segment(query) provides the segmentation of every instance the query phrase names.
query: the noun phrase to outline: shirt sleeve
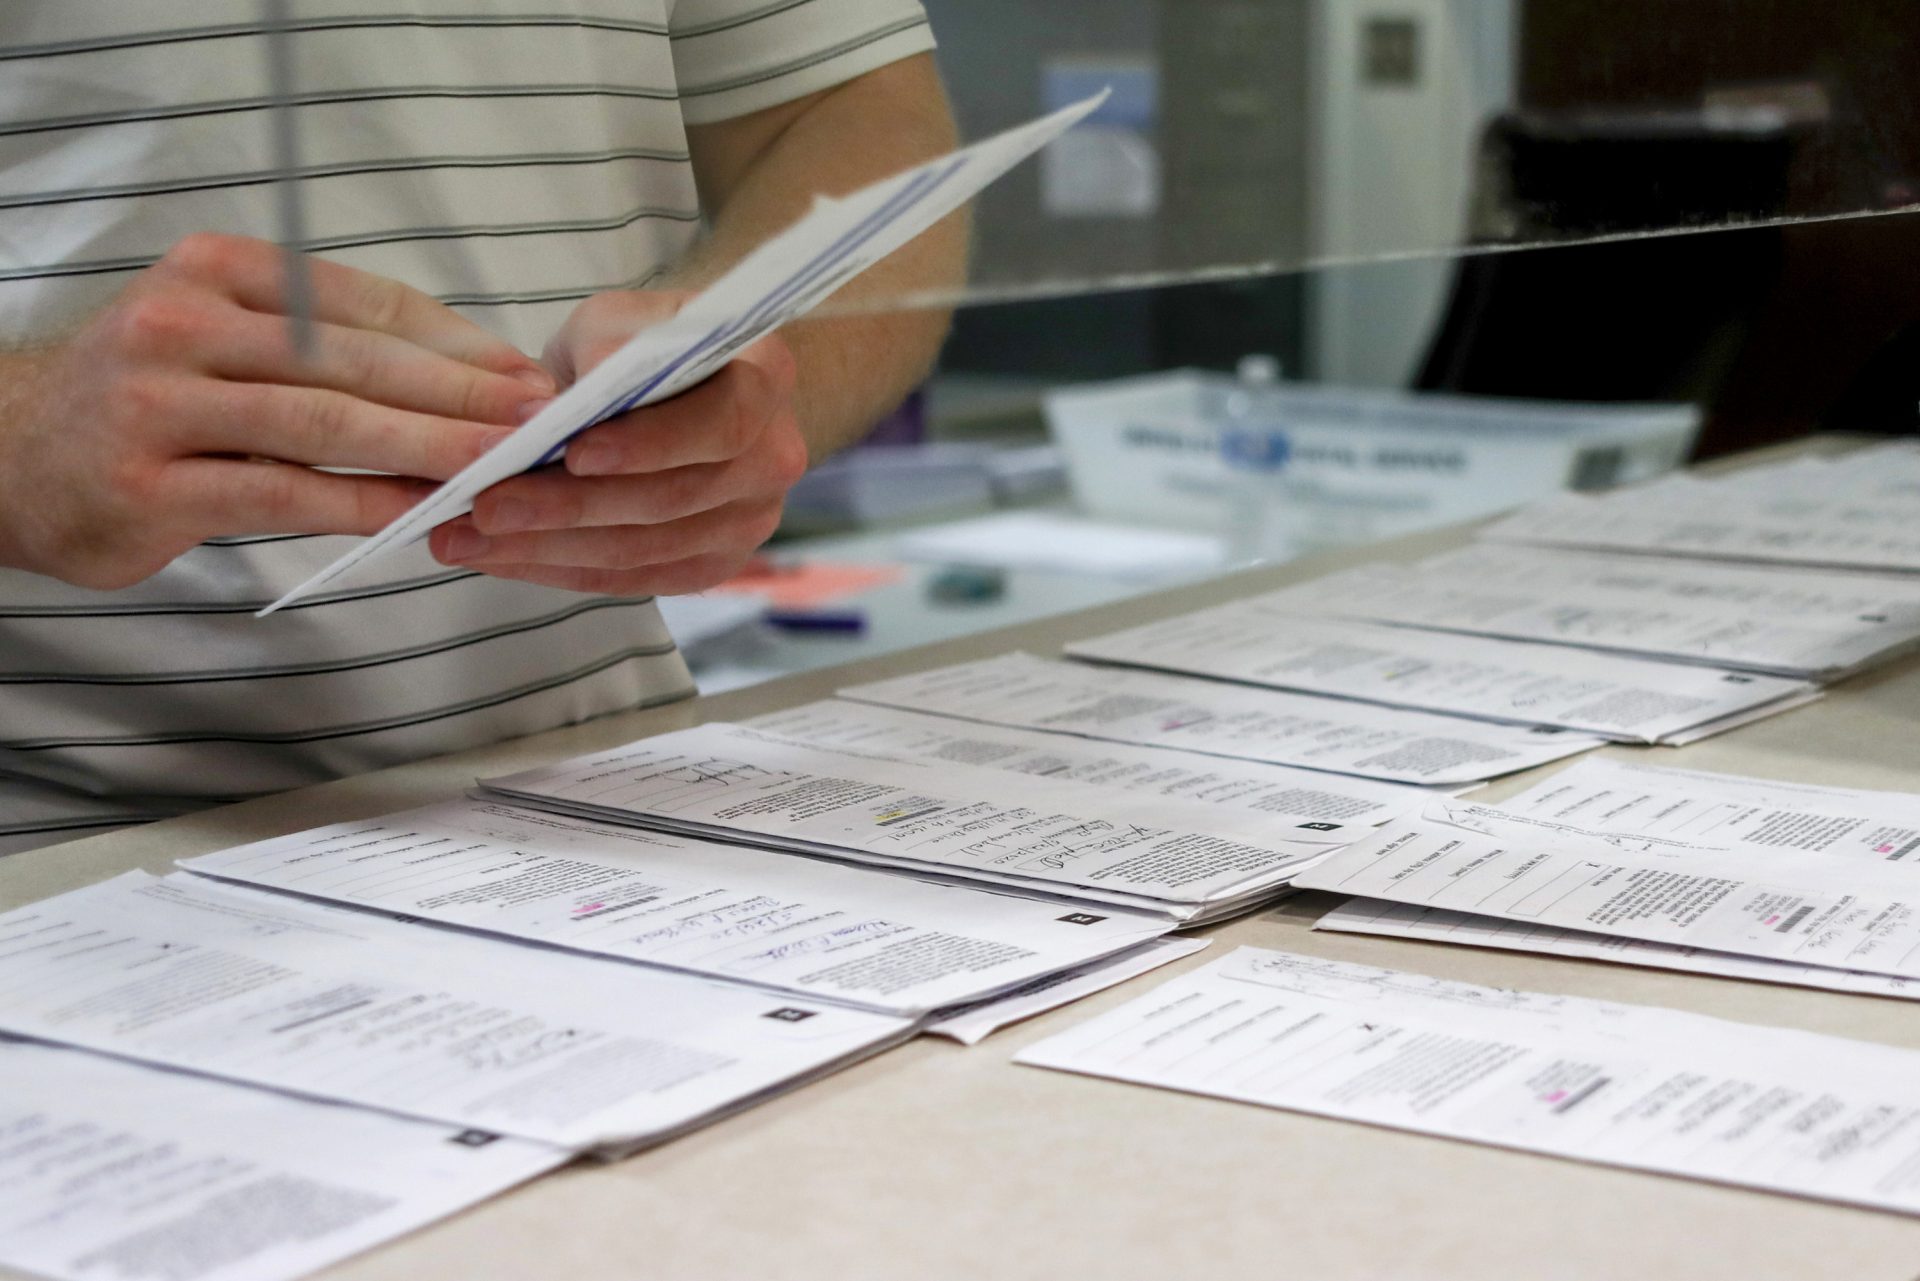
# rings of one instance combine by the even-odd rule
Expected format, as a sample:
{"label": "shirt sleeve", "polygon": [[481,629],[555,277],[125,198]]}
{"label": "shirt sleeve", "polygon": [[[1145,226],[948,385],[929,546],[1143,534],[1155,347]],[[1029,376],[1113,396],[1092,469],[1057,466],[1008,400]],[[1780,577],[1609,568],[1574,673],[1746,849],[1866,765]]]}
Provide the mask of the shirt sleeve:
{"label": "shirt sleeve", "polygon": [[932,49],[935,41],[919,0],[673,0],[669,25],[673,63],[685,120],[691,124],[709,123],[748,114],[841,84],[887,64]]}

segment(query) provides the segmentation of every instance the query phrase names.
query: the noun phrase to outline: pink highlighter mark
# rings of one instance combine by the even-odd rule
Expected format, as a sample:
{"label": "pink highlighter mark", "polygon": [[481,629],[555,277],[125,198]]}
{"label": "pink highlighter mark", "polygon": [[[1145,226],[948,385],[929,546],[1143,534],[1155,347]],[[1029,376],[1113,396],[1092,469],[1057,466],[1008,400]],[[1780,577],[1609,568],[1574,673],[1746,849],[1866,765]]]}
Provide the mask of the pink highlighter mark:
{"label": "pink highlighter mark", "polygon": [[1551,1103],[1557,1103],[1565,1100],[1568,1096],[1568,1092],[1564,1090],[1556,1090],[1542,1097],[1544,1102]]}
{"label": "pink highlighter mark", "polygon": [[601,902],[578,906],[574,910],[574,914],[579,915],[594,912],[604,908],[605,904]]}
{"label": "pink highlighter mark", "polygon": [[1876,847],[1876,852],[1885,853],[1891,853],[1896,847],[1888,842],[1887,844],[1882,844]]}
{"label": "pink highlighter mark", "polygon": [[1779,921],[1781,918],[1778,913],[1767,918],[1762,924],[1771,925]]}

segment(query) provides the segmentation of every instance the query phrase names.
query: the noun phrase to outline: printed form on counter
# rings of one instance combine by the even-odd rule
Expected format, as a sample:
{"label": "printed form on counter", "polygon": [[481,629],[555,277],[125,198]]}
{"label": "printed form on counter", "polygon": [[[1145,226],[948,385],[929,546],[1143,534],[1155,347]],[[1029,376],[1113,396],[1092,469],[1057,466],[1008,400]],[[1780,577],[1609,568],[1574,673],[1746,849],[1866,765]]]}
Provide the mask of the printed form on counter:
{"label": "printed form on counter", "polygon": [[0,1037],[0,1264],[70,1281],[289,1281],[474,1204],[571,1160],[564,1149],[128,1063],[110,1057]]}
{"label": "printed form on counter", "polygon": [[1246,601],[1248,609],[1338,615],[1417,628],[1611,651],[1805,679],[1832,680],[1920,645],[1920,579],[1755,567],[1483,543],[1412,564],[1370,564]]}
{"label": "printed form on counter", "polygon": [[1081,782],[1034,778],[981,767],[886,757],[805,743],[734,725],[713,722],[483,784],[491,795],[559,812],[857,862],[1081,904],[1155,913],[1190,923],[1236,913],[1278,895],[1294,870],[1352,835],[1311,821],[1287,826],[1245,812]]}
{"label": "printed form on counter", "polygon": [[207,875],[715,978],[732,980],[907,1017],[970,1002],[1124,952],[1167,932],[1173,922],[1144,915],[1074,913],[1062,905],[684,836],[470,799],[293,834],[184,861],[182,866]]}
{"label": "printed form on counter", "polygon": [[1242,948],[1102,1015],[1023,1050],[1015,1060],[1024,1064],[1531,1152],[1909,1213],[1920,1212],[1920,1052],[1789,1029],[1769,1028],[1665,1009],[1499,989],[1255,948]]}
{"label": "printed form on counter", "polygon": [[1800,705],[1817,695],[1817,687],[1797,679],[1626,657],[1566,647],[1418,630],[1350,619],[1279,613],[1257,601],[1241,601],[1070,644],[1066,653],[1080,658],[1508,723],[1550,725],[1640,744],[1692,740]]}
{"label": "printed form on counter", "polygon": [[1434,789],[1285,766],[1202,755],[1173,748],[1138,746],[977,722],[831,698],[754,718],[743,724],[775,734],[827,746],[1006,770],[1037,777],[1092,783],[1267,815],[1276,823],[1314,822],[1330,833],[1375,826],[1422,807],[1435,794]]}
{"label": "printed form on counter", "polygon": [[1908,864],[1757,847],[1705,845],[1657,836],[1610,834],[1492,807],[1445,800],[1332,855],[1295,877],[1302,887],[1564,929],[1863,973],[1920,979],[1920,869]]}
{"label": "printed form on counter", "polygon": [[[1502,803],[1504,813],[1541,819],[1591,837],[1677,841],[1729,851],[1786,852],[1911,863],[1920,852],[1920,795],[1829,787],[1637,765],[1606,759],[1585,760]],[[1500,919],[1430,906],[1354,898],[1321,918],[1315,928],[1611,961],[1720,976],[1910,999],[1920,996],[1920,983],[1904,978],[1595,933],[1546,925],[1534,920]]]}
{"label": "printed form on counter", "polygon": [[438,927],[231,886],[183,873],[162,879],[131,873],[0,915],[0,1031],[296,1093],[576,1149],[628,1150],[662,1140],[907,1038],[912,1021],[597,958],[501,943]]}
{"label": "printed form on counter", "polygon": [[1790,565],[1911,573],[1920,572],[1920,495],[1860,483],[1857,475],[1815,465],[1789,473],[1805,483],[1773,487],[1764,478],[1673,476],[1651,486],[1601,495],[1567,494],[1524,509],[1482,531],[1488,540]]}
{"label": "printed form on counter", "polygon": [[1050,976],[988,1000],[945,1011],[921,1027],[925,1033],[972,1045],[1004,1027],[1089,996],[1208,948],[1212,940],[1198,938],[1170,937],[1154,940],[1119,956],[1078,969]]}
{"label": "printed form on counter", "polygon": [[1146,746],[1180,748],[1195,752],[1421,785],[1466,785],[1558,760],[1601,745],[1606,740],[1553,728],[1504,725],[1272,690],[1238,688],[1196,678],[1101,668],[1018,653],[840,690],[842,698],[963,719]]}

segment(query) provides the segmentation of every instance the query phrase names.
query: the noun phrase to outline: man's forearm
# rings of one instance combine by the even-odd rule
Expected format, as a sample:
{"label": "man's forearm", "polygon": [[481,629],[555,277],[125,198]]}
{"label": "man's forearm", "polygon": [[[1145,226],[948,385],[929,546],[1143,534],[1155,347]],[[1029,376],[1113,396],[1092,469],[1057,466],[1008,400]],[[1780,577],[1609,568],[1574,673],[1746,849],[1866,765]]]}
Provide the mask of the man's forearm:
{"label": "man's forearm", "polygon": [[[889,65],[822,94],[739,121],[694,128],[692,140],[703,199],[714,212],[710,233],[665,283],[670,287],[698,287],[805,212],[815,193],[841,194],[953,149],[953,125],[931,59],[924,56]],[[950,313],[938,308],[803,320],[783,331],[798,363],[797,406],[802,430],[816,460],[857,439],[926,375],[946,333]],[[836,305],[874,303],[958,284],[965,275],[967,221],[957,213],[851,282],[835,298]]]}

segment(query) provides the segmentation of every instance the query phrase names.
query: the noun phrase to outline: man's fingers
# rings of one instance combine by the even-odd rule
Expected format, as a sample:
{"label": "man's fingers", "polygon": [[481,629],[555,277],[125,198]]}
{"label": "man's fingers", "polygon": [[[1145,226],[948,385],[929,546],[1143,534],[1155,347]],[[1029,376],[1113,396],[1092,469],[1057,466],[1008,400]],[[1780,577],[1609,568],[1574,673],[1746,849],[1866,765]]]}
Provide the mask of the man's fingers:
{"label": "man's fingers", "polygon": [[487,574],[585,594],[616,596],[680,595],[705,590],[735,576],[744,566],[750,554],[698,556],[667,564],[628,570],[612,570],[542,565],[503,565],[486,567]]}
{"label": "man's fingers", "polygon": [[745,554],[761,546],[777,528],[782,506],[780,498],[759,498],[730,504],[668,523],[541,531],[489,537],[477,531],[467,519],[457,520],[435,531],[430,544],[434,555],[445,563],[458,563],[484,569],[506,564],[539,564],[606,569],[631,569],[705,554],[739,551]]}
{"label": "man's fingers", "polygon": [[583,432],[567,447],[565,469],[577,476],[634,475],[735,458],[749,448],[786,402],[786,393],[759,367],[735,361],[701,384],[673,398],[612,419]]}
{"label": "man's fingers", "polygon": [[436,353],[409,341],[372,330],[327,323],[316,324],[314,356],[303,363],[291,358],[277,320],[246,312],[229,312],[236,322],[222,325],[211,346],[208,371],[220,377],[250,382],[302,384],[345,393],[390,407],[479,423],[514,425],[545,398],[525,381]]}
{"label": "man's fingers", "polygon": [[[314,320],[384,333],[480,368],[534,380],[543,394],[553,394],[552,380],[538,364],[512,346],[422,292],[390,279],[319,258],[310,258]],[[282,250],[266,241],[214,233],[198,233],[177,242],[159,264],[164,272],[187,277],[221,292],[249,310],[280,316],[285,313],[285,270]]]}
{"label": "man's fingers", "polygon": [[206,528],[264,534],[287,533],[369,535],[396,519],[432,490],[429,486],[396,477],[334,475],[299,466],[257,461],[190,459],[176,464],[169,473],[170,497],[183,517]]}
{"label": "man's fingers", "polygon": [[652,291],[612,291],[592,296],[575,307],[543,351],[543,360],[564,383],[570,384],[595,367],[637,333],[670,319],[691,295],[680,291],[656,290]]}
{"label": "man's fingers", "polygon": [[473,521],[482,534],[495,535],[526,531],[660,523],[680,519],[755,495],[783,494],[797,480],[805,465],[805,448],[795,431],[730,462],[701,464],[643,475],[584,478],[549,469],[509,479],[482,493],[474,502]]}
{"label": "man's fingers", "polygon": [[351,468],[433,480],[449,479],[513,430],[371,404],[341,391],[251,383],[199,383],[192,403],[178,406],[173,417],[192,426],[190,446],[196,453],[232,453],[320,467]]}

